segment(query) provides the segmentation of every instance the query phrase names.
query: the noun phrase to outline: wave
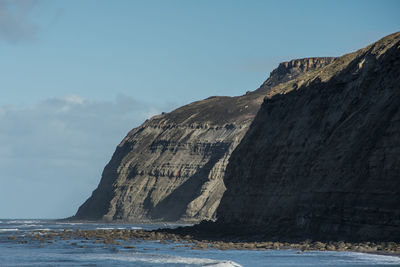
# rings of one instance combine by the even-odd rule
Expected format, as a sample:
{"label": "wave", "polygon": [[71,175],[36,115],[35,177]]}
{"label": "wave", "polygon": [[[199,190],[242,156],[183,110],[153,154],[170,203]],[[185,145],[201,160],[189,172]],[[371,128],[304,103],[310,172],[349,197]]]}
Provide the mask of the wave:
{"label": "wave", "polygon": [[20,229],[16,228],[6,228],[4,229],[0,229],[0,232],[10,232],[17,231]]}
{"label": "wave", "polygon": [[214,264],[207,264],[202,266],[217,267],[241,267],[243,266],[235,262],[231,261],[221,261],[221,262]]}
{"label": "wave", "polygon": [[55,224],[60,225],[82,225],[87,223],[75,223],[77,222],[73,223],[60,222],[56,222]]}
{"label": "wave", "polygon": [[109,230],[120,229],[124,229],[122,228],[107,227],[96,227],[96,230]]}
{"label": "wave", "polygon": [[36,229],[31,230],[33,231],[49,231],[52,229],[48,228],[40,228]]}
{"label": "wave", "polygon": [[241,265],[235,262],[227,260],[216,260],[205,258],[184,257],[158,254],[152,254],[138,253],[130,254],[121,253],[119,254],[103,254],[85,255],[81,256],[86,259],[106,260],[110,260],[130,262],[143,262],[155,264],[182,264],[197,265],[206,266],[229,267],[242,267]]}
{"label": "wave", "polygon": [[2,223],[7,224],[32,224],[37,223],[40,221],[38,220],[12,220],[8,221],[2,221]]}
{"label": "wave", "polygon": [[[96,230],[125,230],[128,228],[118,227],[96,227]],[[131,227],[130,229],[135,230],[139,230],[143,228],[139,227]]]}
{"label": "wave", "polygon": [[353,261],[359,263],[365,263],[372,264],[370,263],[379,264],[399,264],[400,266],[400,257],[398,256],[384,255],[373,254],[363,253],[353,252],[349,252],[345,254],[350,257],[353,258]]}

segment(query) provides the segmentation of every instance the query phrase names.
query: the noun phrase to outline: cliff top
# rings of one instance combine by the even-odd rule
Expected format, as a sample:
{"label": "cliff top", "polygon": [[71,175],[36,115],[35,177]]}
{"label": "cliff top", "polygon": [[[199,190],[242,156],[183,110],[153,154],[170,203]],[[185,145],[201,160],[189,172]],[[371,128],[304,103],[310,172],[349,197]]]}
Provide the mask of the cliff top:
{"label": "cliff top", "polygon": [[[215,96],[199,101],[194,102],[179,108],[171,112],[155,116],[146,123],[155,126],[176,124],[185,125],[204,125],[239,124],[251,122],[258,110],[267,92],[279,93],[289,89],[285,85],[288,81],[300,79],[303,74],[312,71],[317,70],[333,62],[336,59],[332,57],[315,57],[309,58],[297,59],[282,63],[274,70],[270,73],[270,77],[256,90],[252,92],[248,92],[241,96],[232,97],[224,96]],[[273,90],[279,85],[278,90]]]}
{"label": "cliff top", "polygon": [[400,32],[398,32],[387,36],[376,42],[364,48],[352,53],[346,54],[340,57],[316,57],[296,59],[280,63],[277,68],[272,71],[269,78],[256,90],[252,92],[248,92],[244,95],[235,97],[221,96],[210,97],[206,99],[188,104],[173,111],[152,117],[146,124],[158,127],[164,125],[208,125],[239,124],[251,122],[258,110],[265,97],[270,98],[277,94],[284,94],[308,84],[317,79],[324,81],[329,80],[334,74],[339,72],[353,60],[357,57],[369,52],[371,55],[378,56],[382,54],[400,39]]}
{"label": "cliff top", "polygon": [[307,72],[307,71],[319,69],[333,62],[337,57],[312,57],[308,58],[295,59],[285,62],[280,63],[277,68],[272,71],[269,78],[265,81],[263,85],[274,86],[280,83],[284,83],[297,77],[303,73]]}

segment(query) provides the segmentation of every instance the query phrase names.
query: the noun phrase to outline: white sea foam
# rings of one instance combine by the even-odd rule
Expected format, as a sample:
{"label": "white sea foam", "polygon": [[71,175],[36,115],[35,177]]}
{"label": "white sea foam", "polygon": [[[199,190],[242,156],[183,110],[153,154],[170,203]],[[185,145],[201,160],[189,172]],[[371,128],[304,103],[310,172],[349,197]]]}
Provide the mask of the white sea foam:
{"label": "white sea foam", "polygon": [[202,266],[215,267],[241,267],[243,266],[235,262],[231,261],[223,261],[218,263],[212,264],[208,264]]}
{"label": "white sea foam", "polygon": [[31,224],[39,222],[40,221],[28,220],[13,220],[9,221],[5,221],[4,223],[9,224]]}
{"label": "white sea foam", "polygon": [[52,229],[48,228],[40,228],[36,229],[33,229],[33,231],[49,231]]}
{"label": "white sea foam", "polygon": [[119,254],[105,254],[85,255],[81,256],[86,259],[109,260],[121,261],[132,262],[143,262],[157,264],[157,263],[164,264],[181,264],[200,265],[204,266],[233,267],[241,267],[241,265],[232,261],[224,260],[215,260],[206,258],[202,258],[184,257],[167,255],[155,254],[134,253],[134,254]]}
{"label": "white sea foam", "polygon": [[95,229],[100,230],[112,230],[116,229],[117,230],[122,230],[127,228],[115,227],[98,227]]}
{"label": "white sea foam", "polygon": [[3,223],[10,224],[21,223],[18,221],[13,220],[11,221],[6,221]]}
{"label": "white sea foam", "polygon": [[86,223],[69,223],[59,222],[55,224],[69,225],[81,225]]}
{"label": "white sea foam", "polygon": [[370,263],[381,264],[389,264],[393,265],[394,264],[399,264],[400,266],[400,257],[396,256],[384,255],[371,254],[363,253],[349,252],[348,251],[347,256],[352,257],[354,262],[361,263],[365,263],[372,264]]}
{"label": "white sea foam", "polygon": [[28,220],[25,220],[21,221],[17,221],[17,222],[25,224],[34,224],[39,222],[40,221]]}
{"label": "white sea foam", "polygon": [[0,229],[0,232],[10,232],[17,231],[20,229],[16,228],[6,228],[4,229]]}
{"label": "white sea foam", "polygon": [[131,227],[132,230],[140,230],[144,228],[141,227]]}

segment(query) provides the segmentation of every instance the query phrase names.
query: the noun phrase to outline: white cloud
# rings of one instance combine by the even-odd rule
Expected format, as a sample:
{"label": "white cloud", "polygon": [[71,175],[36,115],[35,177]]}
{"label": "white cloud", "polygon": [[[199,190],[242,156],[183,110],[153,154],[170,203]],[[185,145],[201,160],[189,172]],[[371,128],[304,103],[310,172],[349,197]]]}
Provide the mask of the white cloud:
{"label": "white cloud", "polygon": [[84,99],[78,96],[74,95],[70,95],[65,97],[64,98],[65,102],[73,104],[83,104],[84,100]]}
{"label": "white cloud", "polygon": [[76,210],[96,187],[100,179],[102,170],[111,157],[115,148],[125,135],[133,128],[137,126],[151,115],[164,111],[166,107],[161,108],[142,103],[126,96],[120,95],[113,101],[96,101],[84,99],[78,96],[48,99],[34,106],[19,108],[11,106],[0,106],[0,217],[64,217],[73,215]]}

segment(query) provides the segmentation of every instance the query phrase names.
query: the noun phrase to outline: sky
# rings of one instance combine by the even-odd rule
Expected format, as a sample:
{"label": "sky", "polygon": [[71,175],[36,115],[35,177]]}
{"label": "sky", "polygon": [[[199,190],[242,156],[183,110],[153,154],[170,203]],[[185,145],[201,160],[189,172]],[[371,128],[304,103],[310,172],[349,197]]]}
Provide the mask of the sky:
{"label": "sky", "polygon": [[77,209],[90,195],[100,181],[101,173],[120,141],[131,129],[140,125],[144,120],[162,112],[168,112],[182,105],[214,95],[240,95],[249,90],[256,90],[268,77],[270,72],[281,62],[297,58],[323,56],[340,56],[363,47],[389,34],[400,30],[400,1],[379,0],[373,1],[247,1],[223,0],[215,1],[173,0],[147,1],[35,0],[0,0],[0,218],[63,218],[73,215]]}

